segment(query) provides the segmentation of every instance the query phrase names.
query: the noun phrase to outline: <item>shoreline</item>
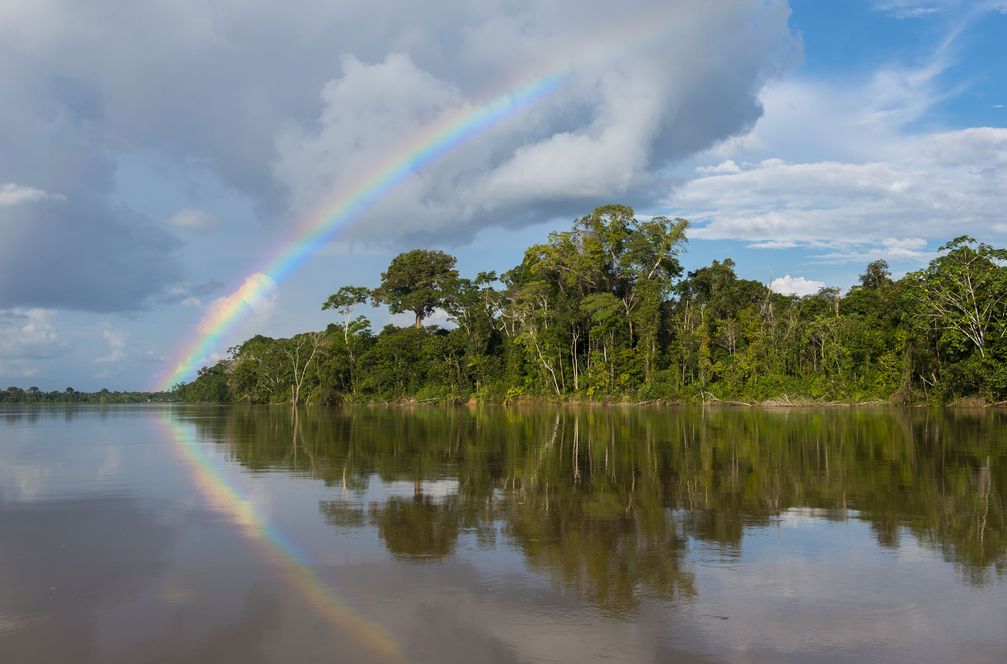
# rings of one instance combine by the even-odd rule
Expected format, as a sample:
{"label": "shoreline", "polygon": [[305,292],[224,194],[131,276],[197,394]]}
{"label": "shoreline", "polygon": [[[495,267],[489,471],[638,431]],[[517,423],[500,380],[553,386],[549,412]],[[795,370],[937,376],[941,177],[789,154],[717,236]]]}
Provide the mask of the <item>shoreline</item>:
{"label": "shoreline", "polygon": [[[386,400],[347,400],[326,404],[309,402],[300,404],[299,407],[396,407],[404,408],[419,407],[473,407],[486,406],[517,407],[534,406],[628,408],[695,407],[777,410],[797,409],[880,408],[941,408],[959,410],[1007,410],[1007,401],[987,402],[974,397],[962,398],[943,404],[935,404],[923,401],[907,402],[879,399],[857,401],[819,400],[783,395],[763,400],[745,401],[719,398],[707,393],[704,399],[661,398],[638,401],[622,398],[603,399],[555,398],[536,396],[523,396],[508,400],[450,397],[440,397],[421,399],[410,397]],[[0,408],[11,406],[149,406],[162,405],[291,407],[289,402],[276,403],[155,401],[137,402],[95,402],[66,400],[37,402],[0,402]]]}
{"label": "shoreline", "polygon": [[472,398],[466,399],[443,397],[425,399],[405,398],[390,400],[358,401],[347,401],[330,405],[405,407],[428,406],[536,406],[540,405],[635,408],[660,407],[697,407],[754,409],[849,408],[946,408],[960,410],[1007,410],[1007,401],[991,403],[972,398],[960,399],[944,404],[934,404],[926,402],[901,402],[879,399],[859,401],[817,400],[800,397],[793,398],[784,395],[763,400],[747,401],[724,399],[714,397],[703,400],[693,400],[673,398],[664,398],[636,401],[625,399],[552,399],[544,397],[525,396],[510,400],[489,400]]}

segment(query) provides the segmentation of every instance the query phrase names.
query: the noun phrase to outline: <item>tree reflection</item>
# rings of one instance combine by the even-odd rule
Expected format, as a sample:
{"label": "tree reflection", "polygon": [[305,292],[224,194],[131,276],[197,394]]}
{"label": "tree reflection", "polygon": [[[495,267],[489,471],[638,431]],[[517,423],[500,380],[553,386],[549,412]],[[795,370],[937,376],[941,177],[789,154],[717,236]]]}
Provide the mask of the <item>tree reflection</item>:
{"label": "tree reflection", "polygon": [[377,527],[380,536],[391,553],[404,559],[439,558],[453,553],[459,533],[459,517],[456,500],[438,501],[421,493],[412,498],[390,497],[384,504],[372,503],[370,507],[371,523]]}
{"label": "tree reflection", "polygon": [[[277,468],[321,480],[334,489],[333,499],[319,505],[326,520],[339,527],[375,527],[390,553],[402,559],[435,559],[453,554],[461,533],[473,533],[480,544],[491,547],[500,534],[522,552],[529,567],[545,574],[561,589],[573,591],[611,612],[632,611],[644,597],[687,598],[696,592],[686,556],[691,540],[718,547],[726,555],[741,555],[746,529],[770,525],[792,508],[812,509],[819,518],[867,521],[881,546],[897,548],[909,536],[960,567],[965,581],[982,585],[1007,567],[1007,520],[1003,504],[1007,479],[1007,418],[1001,413],[874,410],[656,410],[511,408],[310,410],[293,417],[288,409],[235,407],[212,419],[182,410],[206,436],[227,445],[235,459],[251,469]],[[369,489],[376,481],[411,487],[413,492],[373,499]],[[458,480],[449,491],[430,489],[446,478]]]}

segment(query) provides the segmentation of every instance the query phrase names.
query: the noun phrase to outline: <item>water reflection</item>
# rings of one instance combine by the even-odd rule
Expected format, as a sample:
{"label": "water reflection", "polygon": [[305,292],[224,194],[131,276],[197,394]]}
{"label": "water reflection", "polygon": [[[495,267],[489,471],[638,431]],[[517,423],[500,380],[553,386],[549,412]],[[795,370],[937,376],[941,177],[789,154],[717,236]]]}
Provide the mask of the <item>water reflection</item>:
{"label": "water reflection", "polygon": [[383,409],[309,410],[184,407],[46,408],[0,411],[0,662],[281,661],[375,661],[379,655],[365,628],[372,623],[386,630],[409,662],[611,661],[723,661],[798,662],[827,658],[869,661],[1005,661],[1005,470],[1004,415],[991,412],[545,409]]}
{"label": "water reflection", "polygon": [[340,528],[373,528],[394,557],[413,562],[442,560],[454,554],[461,533],[472,533],[482,546],[491,548],[501,536],[522,553],[526,565],[547,575],[557,589],[572,591],[612,614],[632,613],[644,598],[689,599],[696,595],[695,571],[687,561],[690,546],[712,547],[722,559],[740,558],[752,531],[800,515],[822,521],[864,520],[881,546],[897,550],[906,536],[957,566],[965,583],[981,586],[1003,575],[1007,561],[1007,524],[1004,507],[1007,472],[1004,416],[993,412],[798,410],[790,411],[565,409],[359,409],[307,411],[297,416],[287,409],[231,408],[210,419],[201,411],[180,410],[173,416],[192,422],[204,437],[220,442],[235,460],[253,471],[281,471],[320,480],[339,490],[318,505],[326,521]]}
{"label": "water reflection", "polygon": [[[9,652],[12,662],[60,662],[69,651],[78,662],[100,662],[100,651],[95,634],[100,617],[92,606],[122,601],[139,593],[153,593],[157,577],[167,564],[164,553],[171,544],[171,530],[153,522],[129,500],[105,498],[56,503],[42,508],[0,508],[0,530],[4,540],[0,545],[0,579],[4,588],[0,602],[0,636],[7,636],[0,650]],[[126,529],[136,538],[124,543],[118,535]],[[122,555],[125,546],[130,550],[128,558]]]}

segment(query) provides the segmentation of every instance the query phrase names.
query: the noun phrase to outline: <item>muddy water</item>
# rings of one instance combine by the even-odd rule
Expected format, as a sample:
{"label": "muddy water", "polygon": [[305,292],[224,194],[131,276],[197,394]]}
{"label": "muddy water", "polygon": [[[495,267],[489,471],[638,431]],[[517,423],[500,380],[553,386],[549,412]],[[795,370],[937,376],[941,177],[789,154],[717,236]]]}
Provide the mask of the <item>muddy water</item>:
{"label": "muddy water", "polygon": [[605,662],[1007,661],[1007,417],[995,413],[883,410],[504,409],[303,409],[167,407],[0,409],[0,662]]}

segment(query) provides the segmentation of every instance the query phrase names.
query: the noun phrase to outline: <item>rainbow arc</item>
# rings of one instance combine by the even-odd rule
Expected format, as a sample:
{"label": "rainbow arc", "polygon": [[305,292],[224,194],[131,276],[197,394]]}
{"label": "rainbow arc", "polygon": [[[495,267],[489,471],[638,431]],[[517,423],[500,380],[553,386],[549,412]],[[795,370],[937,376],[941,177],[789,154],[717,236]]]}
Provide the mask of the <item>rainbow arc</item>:
{"label": "rainbow arc", "polygon": [[284,280],[309,258],[398,185],[444,154],[471,138],[532,105],[555,90],[578,69],[609,61],[622,52],[644,46],[659,38],[669,38],[674,28],[689,28],[690,13],[682,7],[665,7],[655,12],[641,13],[593,39],[583,39],[539,64],[536,72],[508,85],[502,93],[489,96],[484,103],[465,107],[441,118],[405,143],[403,148],[378,165],[354,186],[317,209],[260,269],[253,271],[233,293],[207,314],[191,341],[182,347],[169,369],[157,383],[156,389],[165,390],[194,375],[195,371],[218,347],[222,339],[268,290]]}

